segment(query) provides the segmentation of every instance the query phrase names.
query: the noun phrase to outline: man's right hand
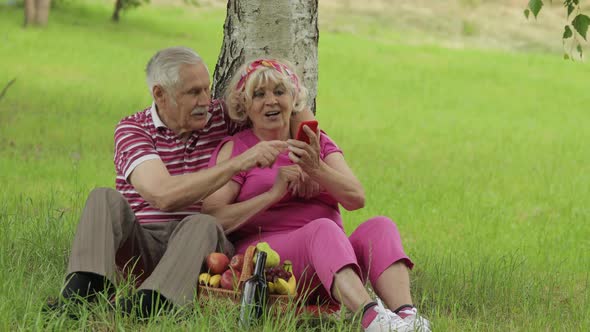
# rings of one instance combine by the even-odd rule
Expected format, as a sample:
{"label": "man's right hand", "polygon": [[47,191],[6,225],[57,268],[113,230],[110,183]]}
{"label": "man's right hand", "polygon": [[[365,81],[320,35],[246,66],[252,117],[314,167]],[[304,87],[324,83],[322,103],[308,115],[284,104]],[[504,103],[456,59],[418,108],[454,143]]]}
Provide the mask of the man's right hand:
{"label": "man's right hand", "polygon": [[254,167],[258,167],[263,168],[272,166],[281,152],[285,151],[289,145],[286,142],[277,140],[265,141],[260,142],[240,155],[235,159],[239,164],[240,171],[247,171]]}

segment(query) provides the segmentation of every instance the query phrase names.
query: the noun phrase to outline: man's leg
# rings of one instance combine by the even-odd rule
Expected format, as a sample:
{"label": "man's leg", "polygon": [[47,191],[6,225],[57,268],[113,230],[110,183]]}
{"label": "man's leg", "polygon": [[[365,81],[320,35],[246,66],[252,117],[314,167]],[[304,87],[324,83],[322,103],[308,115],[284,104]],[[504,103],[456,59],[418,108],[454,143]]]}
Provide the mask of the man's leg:
{"label": "man's leg", "polygon": [[199,274],[202,270],[203,264],[208,254],[212,252],[225,252],[230,258],[234,251],[233,245],[227,240],[221,228],[216,222],[215,218],[208,215],[200,214],[183,219],[176,227],[170,237],[166,251],[149,278],[140,286],[139,291],[146,293],[159,293],[167,300],[178,306],[182,306],[193,302]]}
{"label": "man's leg", "polygon": [[77,296],[90,297],[106,288],[112,288],[116,281],[115,253],[131,233],[141,228],[135,221],[135,216],[131,208],[123,196],[115,190],[108,188],[97,188],[90,193],[78,225],[76,234],[73,243],[67,270],[66,284],[62,294],[66,299]]}

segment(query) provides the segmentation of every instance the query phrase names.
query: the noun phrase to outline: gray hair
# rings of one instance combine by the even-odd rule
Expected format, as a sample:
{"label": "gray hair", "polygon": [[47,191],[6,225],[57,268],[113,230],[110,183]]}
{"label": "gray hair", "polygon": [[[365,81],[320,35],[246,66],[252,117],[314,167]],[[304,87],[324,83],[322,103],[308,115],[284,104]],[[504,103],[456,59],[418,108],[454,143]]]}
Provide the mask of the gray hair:
{"label": "gray hair", "polygon": [[195,64],[204,63],[201,57],[192,49],[185,47],[170,47],[159,51],[150,59],[146,67],[146,82],[150,90],[150,94],[153,93],[153,87],[157,85],[161,86],[168,94],[172,94],[181,82],[179,75],[181,65],[186,64],[192,65]]}

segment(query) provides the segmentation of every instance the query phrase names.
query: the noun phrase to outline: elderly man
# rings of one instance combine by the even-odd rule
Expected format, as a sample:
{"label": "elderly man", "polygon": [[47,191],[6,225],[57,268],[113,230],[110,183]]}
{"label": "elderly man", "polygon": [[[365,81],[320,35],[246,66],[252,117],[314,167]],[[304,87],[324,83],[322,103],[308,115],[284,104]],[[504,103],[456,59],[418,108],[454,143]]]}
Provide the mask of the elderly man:
{"label": "elderly man", "polygon": [[283,141],[264,142],[239,157],[212,168],[206,169],[211,154],[222,138],[238,129],[228,118],[222,103],[210,100],[210,85],[209,72],[203,61],[193,50],[180,46],[159,51],[151,58],[146,69],[147,83],[154,100],[151,107],[120,120],[115,131],[115,147],[116,189],[98,188],[90,193],[76,232],[69,261],[66,280],[62,295],[66,299],[83,298],[92,302],[100,291],[113,292],[119,269],[132,267],[141,284],[135,296],[121,302],[125,311],[133,311],[142,316],[150,316],[157,307],[181,306],[191,302],[194,297],[197,278],[207,254],[217,251],[231,255],[234,249],[213,217],[200,213],[202,199],[228,182],[235,174],[252,168],[269,166],[286,146]]}

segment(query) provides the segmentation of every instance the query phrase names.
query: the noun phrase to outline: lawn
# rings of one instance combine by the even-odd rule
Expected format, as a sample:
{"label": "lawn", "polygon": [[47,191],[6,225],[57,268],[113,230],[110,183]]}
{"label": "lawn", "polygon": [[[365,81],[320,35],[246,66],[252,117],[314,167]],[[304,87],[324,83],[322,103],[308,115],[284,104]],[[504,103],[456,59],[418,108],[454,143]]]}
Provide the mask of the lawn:
{"label": "lawn", "polygon": [[[588,63],[563,61],[558,54],[520,53],[387,42],[387,38],[333,31],[320,33],[318,117],[320,124],[342,147],[348,161],[364,185],[368,197],[365,209],[344,214],[347,232],[372,215],[392,216],[402,233],[405,248],[417,265],[412,274],[414,300],[439,331],[584,331],[590,324],[590,128],[588,82],[590,71]],[[69,2],[52,12],[47,29],[21,29],[22,9],[0,4],[0,90],[10,79],[17,78],[0,103],[0,330],[132,329],[235,330],[236,309],[225,305],[207,306],[179,316],[139,324],[108,311],[105,306],[83,312],[80,321],[40,314],[46,297],[58,295],[75,226],[88,192],[96,186],[114,187],[113,129],[120,118],[148,106],[151,101],[144,82],[143,67],[153,52],[167,46],[186,45],[197,49],[213,71],[221,43],[225,9],[166,7],[143,7],[129,12],[117,26],[109,21],[111,7],[98,3]],[[298,322],[290,315],[285,320],[271,320],[264,326],[267,331],[318,329],[356,331],[358,324],[346,322]]]}

